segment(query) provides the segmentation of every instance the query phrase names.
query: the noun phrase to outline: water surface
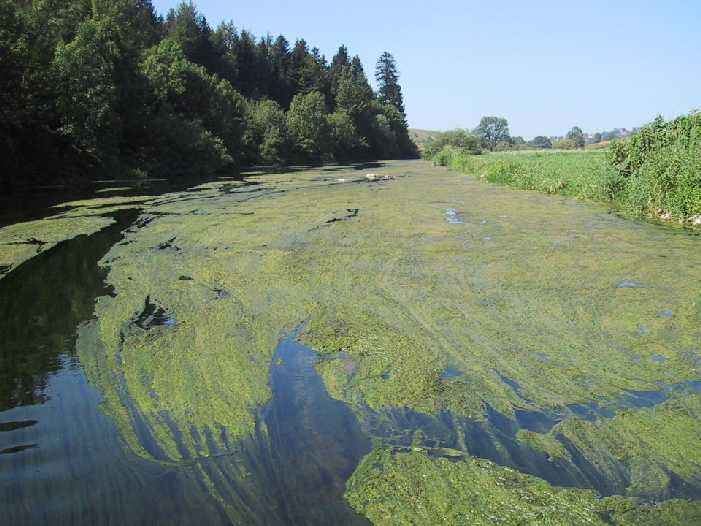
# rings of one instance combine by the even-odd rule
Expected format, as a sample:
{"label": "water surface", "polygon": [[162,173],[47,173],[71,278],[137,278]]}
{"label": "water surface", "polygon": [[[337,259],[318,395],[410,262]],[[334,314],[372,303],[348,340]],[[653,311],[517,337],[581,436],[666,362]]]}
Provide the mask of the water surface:
{"label": "water surface", "polygon": [[[19,265],[0,280],[0,492],[9,524],[366,524],[344,501],[345,482],[373,446],[412,448],[460,461],[460,453],[481,457],[540,477],[553,485],[593,489],[604,496],[629,491],[633,474],[624,460],[605,467],[564,434],[560,425],[573,421],[604,426],[626,411],[634,415],[701,393],[701,356],[697,304],[701,276],[695,263],[699,241],[681,231],[615,218],[598,206],[489,186],[435,172],[424,163],[373,164],[397,177],[382,184],[367,183],[361,170],[336,167],[280,175],[259,173],[247,181],[221,181],[163,195],[153,202],[110,213],[116,223],[92,235],[71,238]],[[699,497],[701,477],[682,479],[673,472],[667,488],[646,490],[648,498]],[[551,438],[561,457],[522,437]]]}

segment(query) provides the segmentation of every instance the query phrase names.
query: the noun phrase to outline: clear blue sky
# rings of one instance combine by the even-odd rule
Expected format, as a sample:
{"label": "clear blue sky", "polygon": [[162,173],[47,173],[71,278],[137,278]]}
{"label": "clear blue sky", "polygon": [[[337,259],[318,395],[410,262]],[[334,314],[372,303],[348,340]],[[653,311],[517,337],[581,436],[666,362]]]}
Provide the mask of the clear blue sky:
{"label": "clear blue sky", "polygon": [[[422,1],[356,0],[347,2],[263,0],[235,2],[220,0],[200,0],[195,3],[213,26],[230,18],[238,28],[246,28],[257,35],[282,34],[291,41],[301,37],[331,58],[340,43],[346,44],[352,54],[358,54],[371,77],[377,57],[386,49],[394,55],[399,67],[409,123],[413,127],[431,129],[474,127],[481,116],[494,114],[508,118],[513,136],[562,135],[575,124],[590,132],[620,127],[632,127],[650,121],[658,112],[667,118],[701,108],[701,0],[633,0],[576,2],[503,0],[499,2],[447,0]],[[177,0],[153,0],[160,13],[177,4]]]}

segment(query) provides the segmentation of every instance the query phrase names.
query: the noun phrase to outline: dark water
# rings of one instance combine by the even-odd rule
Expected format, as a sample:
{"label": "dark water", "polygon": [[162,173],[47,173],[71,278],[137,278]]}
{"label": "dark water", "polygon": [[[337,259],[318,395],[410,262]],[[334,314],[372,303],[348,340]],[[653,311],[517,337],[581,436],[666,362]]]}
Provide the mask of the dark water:
{"label": "dark water", "polygon": [[114,215],[116,223],[91,236],[80,236],[64,242],[24,263],[0,281],[0,380],[0,411],[17,406],[44,402],[48,375],[61,369],[65,361],[74,357],[77,334],[76,329],[80,323],[92,317],[95,299],[111,292],[104,282],[107,271],[96,264],[121,237],[120,231],[135,219],[136,211],[123,211]]}
{"label": "dark water", "polygon": [[271,377],[273,401],[261,414],[270,435],[271,459],[276,473],[276,495],[290,524],[368,524],[349,509],[342,496],[345,489],[345,482],[353,472],[361,458],[371,450],[370,440],[362,432],[356,417],[347,405],[328,396],[325,387],[314,366],[319,357],[310,349],[296,342],[293,336],[281,342],[274,356]]}

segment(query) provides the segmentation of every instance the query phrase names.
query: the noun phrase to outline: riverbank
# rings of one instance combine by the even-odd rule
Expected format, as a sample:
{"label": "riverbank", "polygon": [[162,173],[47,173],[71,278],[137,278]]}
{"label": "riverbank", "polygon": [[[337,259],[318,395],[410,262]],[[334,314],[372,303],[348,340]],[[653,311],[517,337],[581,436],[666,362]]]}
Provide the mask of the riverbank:
{"label": "riverbank", "polygon": [[433,163],[494,183],[507,185],[516,188],[570,196],[604,203],[627,215],[692,227],[701,227],[701,114],[693,113],[668,122],[658,119],[627,139],[613,142],[605,149],[575,150],[535,150],[486,153],[479,155],[447,145],[432,158]]}

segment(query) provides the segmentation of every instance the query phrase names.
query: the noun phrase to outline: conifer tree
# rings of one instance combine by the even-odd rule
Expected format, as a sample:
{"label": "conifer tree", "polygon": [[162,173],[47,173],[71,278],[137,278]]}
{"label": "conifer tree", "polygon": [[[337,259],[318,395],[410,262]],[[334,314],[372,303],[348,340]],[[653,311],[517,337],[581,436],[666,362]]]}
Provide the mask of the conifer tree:
{"label": "conifer tree", "polygon": [[378,83],[378,97],[380,101],[386,104],[392,104],[403,114],[405,113],[402,92],[398,81],[399,77],[394,58],[389,52],[384,52],[377,61],[375,76]]}

